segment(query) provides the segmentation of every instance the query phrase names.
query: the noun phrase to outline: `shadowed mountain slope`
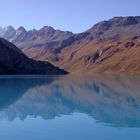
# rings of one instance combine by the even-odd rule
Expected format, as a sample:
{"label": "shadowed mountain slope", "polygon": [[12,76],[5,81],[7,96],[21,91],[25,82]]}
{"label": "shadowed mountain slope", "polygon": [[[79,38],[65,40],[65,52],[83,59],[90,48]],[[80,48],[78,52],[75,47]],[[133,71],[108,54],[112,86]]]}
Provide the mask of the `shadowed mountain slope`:
{"label": "shadowed mountain slope", "polygon": [[66,74],[67,72],[58,68],[47,62],[36,61],[28,58],[27,56],[22,53],[20,49],[19,49],[14,45],[1,38],[0,41],[0,74]]}

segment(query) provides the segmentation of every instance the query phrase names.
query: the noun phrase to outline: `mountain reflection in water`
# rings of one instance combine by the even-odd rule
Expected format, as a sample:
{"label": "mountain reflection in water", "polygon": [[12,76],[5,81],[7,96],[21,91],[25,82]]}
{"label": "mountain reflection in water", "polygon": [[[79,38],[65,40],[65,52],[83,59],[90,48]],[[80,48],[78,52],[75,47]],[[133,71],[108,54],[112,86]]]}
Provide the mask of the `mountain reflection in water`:
{"label": "mountain reflection in water", "polygon": [[20,118],[22,120],[26,119],[29,116],[35,118],[40,117],[46,120],[49,119],[54,119],[56,116],[61,117],[61,115],[69,115],[76,112],[81,113],[87,114],[93,118],[99,123],[104,123],[104,125],[108,125],[118,127],[140,127],[140,77],[136,76],[120,76],[116,75],[110,76],[106,75],[84,76],[72,76],[59,76],[39,77],[35,76],[23,78],[24,77],[6,77],[0,78],[0,119],[8,119],[9,121],[13,121],[17,118]]}

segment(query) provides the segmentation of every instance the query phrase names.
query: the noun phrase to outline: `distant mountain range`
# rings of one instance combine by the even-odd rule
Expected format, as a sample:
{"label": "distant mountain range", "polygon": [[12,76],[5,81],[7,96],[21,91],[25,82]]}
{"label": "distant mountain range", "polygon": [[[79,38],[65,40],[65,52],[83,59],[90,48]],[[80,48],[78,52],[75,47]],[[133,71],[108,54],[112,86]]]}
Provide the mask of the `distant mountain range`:
{"label": "distant mountain range", "polygon": [[76,34],[71,33],[73,32],[56,30],[51,27],[47,26],[44,27],[39,30],[35,30],[35,29],[28,31],[23,27],[18,28],[17,30],[10,26],[4,28],[0,27],[0,36],[15,44],[19,48],[29,57],[36,60],[47,61],[72,73],[82,72],[89,73],[99,72],[110,73],[140,73],[140,29],[140,15],[135,17],[115,17],[107,21],[103,21],[93,26],[93,27],[82,33]]}

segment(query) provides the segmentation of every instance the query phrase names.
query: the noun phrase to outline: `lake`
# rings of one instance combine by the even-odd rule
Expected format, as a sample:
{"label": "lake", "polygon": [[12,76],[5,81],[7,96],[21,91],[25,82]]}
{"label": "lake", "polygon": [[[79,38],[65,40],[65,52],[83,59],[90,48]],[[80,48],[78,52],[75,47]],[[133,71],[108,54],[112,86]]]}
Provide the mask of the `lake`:
{"label": "lake", "polygon": [[0,139],[3,140],[95,140],[140,140],[140,76],[114,75],[96,75],[92,76],[80,75],[68,75],[66,76],[1,76],[0,79]]}

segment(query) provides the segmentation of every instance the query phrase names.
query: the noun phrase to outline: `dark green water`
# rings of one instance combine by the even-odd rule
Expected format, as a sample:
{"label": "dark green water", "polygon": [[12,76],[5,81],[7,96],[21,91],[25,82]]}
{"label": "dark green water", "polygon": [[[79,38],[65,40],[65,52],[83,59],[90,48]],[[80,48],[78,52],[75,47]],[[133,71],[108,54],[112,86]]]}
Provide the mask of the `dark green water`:
{"label": "dark green water", "polygon": [[97,75],[93,76],[25,76],[1,76],[0,79],[0,139],[3,140],[94,140],[139,140],[140,136],[140,77],[136,76],[118,76]]}

